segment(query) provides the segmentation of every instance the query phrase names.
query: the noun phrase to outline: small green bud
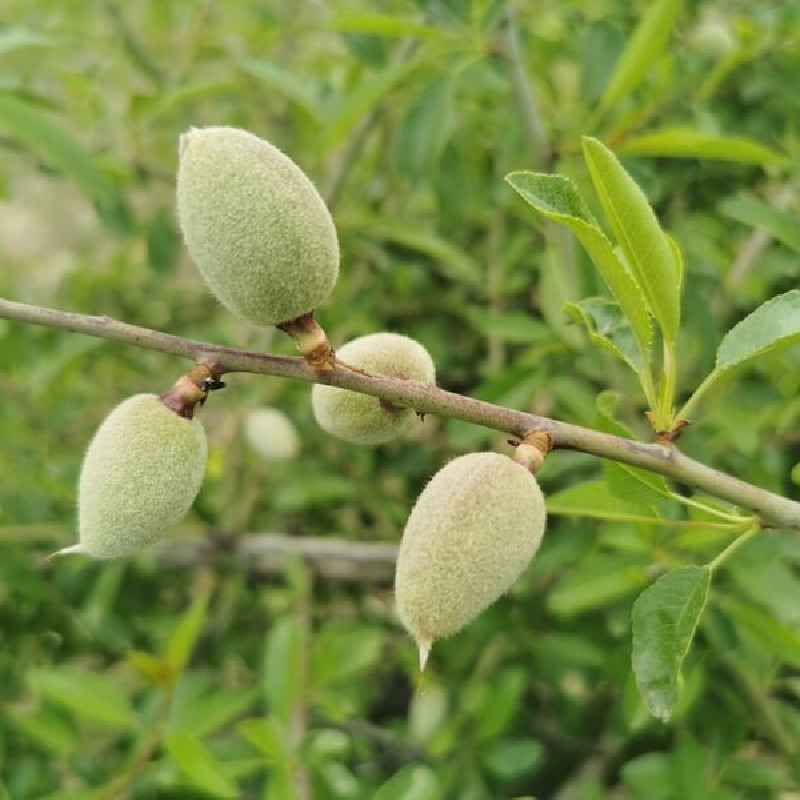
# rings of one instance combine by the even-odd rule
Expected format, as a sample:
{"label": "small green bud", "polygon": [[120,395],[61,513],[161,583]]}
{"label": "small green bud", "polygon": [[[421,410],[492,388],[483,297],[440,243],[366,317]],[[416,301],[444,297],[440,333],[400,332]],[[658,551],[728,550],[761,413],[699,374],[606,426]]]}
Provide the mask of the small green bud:
{"label": "small green bud", "polygon": [[213,294],[232,312],[256,324],[266,326],[287,322],[313,309],[329,296],[338,276],[339,250],[335,227],[325,203],[308,177],[292,160],[273,145],[245,131],[228,127],[210,127],[190,130],[180,137],[177,185],[178,218],[187,249]]}
{"label": "small green bud", "polygon": [[[396,407],[375,397],[317,383],[312,389],[312,405],[315,418],[322,428],[331,434],[348,441],[363,444],[381,444],[400,437],[412,427],[415,420],[415,413],[412,409]],[[370,373],[401,378],[435,385],[435,366],[427,350],[412,338],[392,333],[374,333],[353,340],[336,351],[337,359],[348,365]]]}
{"label": "small green bud", "polygon": [[282,411],[272,408],[261,408],[249,412],[245,420],[245,436],[248,443],[262,458],[268,461],[277,461],[290,460],[296,457],[300,449],[300,441],[296,430],[292,422]]}
{"label": "small green bud", "polygon": [[107,416],[95,434],[86,452],[80,474],[78,499],[79,543],[58,553],[83,553],[102,559],[129,555],[155,542],[167,528],[183,517],[192,504],[201,486],[207,462],[207,444],[204,430],[199,420],[183,418],[168,408],[154,394],[138,394],[124,401]]}
{"label": "small green bud", "polygon": [[544,532],[546,517],[545,501],[536,479],[527,469],[504,455],[489,452],[464,455],[450,462],[433,477],[416,501],[406,525],[398,553],[395,586],[396,605],[400,620],[418,644],[422,669],[434,640],[456,633],[504,593],[525,569],[538,548]]}

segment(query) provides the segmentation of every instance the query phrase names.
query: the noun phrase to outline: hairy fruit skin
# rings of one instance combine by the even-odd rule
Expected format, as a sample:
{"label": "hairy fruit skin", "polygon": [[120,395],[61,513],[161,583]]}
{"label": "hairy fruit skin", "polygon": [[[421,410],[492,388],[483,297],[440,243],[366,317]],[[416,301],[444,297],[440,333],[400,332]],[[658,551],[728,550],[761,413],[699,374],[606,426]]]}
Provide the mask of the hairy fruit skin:
{"label": "hairy fruit skin", "polygon": [[422,665],[434,640],[456,633],[508,590],[527,566],[538,548],[544,532],[546,519],[545,501],[536,479],[527,469],[506,456],[485,451],[455,458],[434,475],[417,500],[406,524],[399,550],[396,570],[395,593],[398,617],[419,645]]}
{"label": "hairy fruit skin", "polygon": [[297,431],[290,419],[280,410],[273,408],[263,408],[250,411],[245,418],[244,433],[248,443],[265,461],[281,461],[290,460],[296,457],[300,449],[300,441]]}
{"label": "hairy fruit skin", "polygon": [[[416,417],[413,409],[393,407],[374,397],[327,385],[315,384],[312,390],[312,404],[314,415],[320,426],[330,434],[354,443],[376,445],[399,438],[413,426]],[[435,385],[435,366],[429,353],[421,344],[410,338],[399,334],[383,332],[362,336],[346,344],[336,352],[337,359],[345,364],[373,374],[396,377]]]}
{"label": "hairy fruit skin", "polygon": [[78,498],[79,544],[62,552],[85,553],[100,559],[114,558],[131,554],[155,542],[167,528],[184,516],[192,504],[201,486],[207,462],[207,444],[204,430],[199,420],[182,418],[162,404],[155,394],[139,394],[125,400],[110,413],[99,427],[87,449],[80,474]]}
{"label": "hairy fruit skin", "polygon": [[211,291],[233,313],[258,325],[269,326],[289,321],[313,309],[329,296],[338,276],[339,250],[335,226],[326,205],[307,175],[286,155],[271,144],[246,131],[229,127],[209,127],[190,130],[180,137],[177,200],[179,222],[188,251]]}

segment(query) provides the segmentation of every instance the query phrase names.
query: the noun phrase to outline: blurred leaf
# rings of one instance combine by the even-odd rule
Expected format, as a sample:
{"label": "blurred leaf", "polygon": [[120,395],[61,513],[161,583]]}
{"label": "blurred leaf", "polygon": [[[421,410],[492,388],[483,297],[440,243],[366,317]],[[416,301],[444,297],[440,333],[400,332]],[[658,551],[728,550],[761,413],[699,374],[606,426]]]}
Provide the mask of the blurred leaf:
{"label": "blurred leaf", "polygon": [[728,198],[721,203],[719,207],[723,214],[753,227],[764,229],[773,237],[789,247],[800,253],[800,223],[796,215],[780,210],[769,205],[752,194],[743,193],[734,197]]}
{"label": "blurred leaf", "polygon": [[286,731],[277,719],[273,717],[245,720],[237,725],[237,730],[244,740],[264,756],[267,761],[278,775],[291,773],[292,765],[292,758],[291,745]]}
{"label": "blurred leaf", "polygon": [[383,636],[380,630],[363,627],[345,627],[337,625],[330,625],[314,638],[311,665],[312,682],[314,687],[318,688],[347,680],[353,680],[360,674],[366,672],[377,663],[380,656],[383,640]]}
{"label": "blurred leaf", "polygon": [[29,670],[26,677],[35,692],[79,715],[110,725],[127,728],[137,728],[137,721],[126,697],[109,677],[72,667],[60,667],[58,668],[38,668]]}
{"label": "blurred leaf", "polygon": [[182,614],[166,644],[164,658],[177,676],[183,671],[191,656],[206,620],[208,603],[211,592],[211,584],[209,582],[204,584],[188,609]]}
{"label": "blurred leaf", "polygon": [[711,574],[707,567],[689,566],[674,570],[661,576],[636,599],[632,615],[632,663],[638,686],[652,714],[665,721],[669,719],[678,700],[682,680],[681,668],[708,598]]}
{"label": "blurred leaf", "polygon": [[354,498],[358,493],[358,488],[352,481],[346,480],[335,475],[304,475],[293,482],[281,484],[272,494],[272,503],[276,511],[286,513],[299,511],[304,509],[322,506]]}
{"label": "blurred leaf", "polygon": [[544,749],[540,743],[534,739],[528,738],[497,738],[484,747],[480,755],[481,760],[487,770],[500,780],[507,781],[518,779],[535,769],[542,761],[544,754]]}
{"label": "blurred leaf", "polygon": [[0,29],[0,56],[22,49],[33,48],[44,48],[57,46],[57,42],[51,38],[21,27]]}
{"label": "blurred leaf", "polygon": [[[202,692],[184,692],[180,703],[174,703],[170,717],[170,729],[181,731],[195,737],[202,739],[228,725],[237,717],[252,707],[258,698],[258,689],[248,687],[230,688],[219,688],[204,681],[195,685]],[[188,681],[184,679],[181,683],[181,690]]]}
{"label": "blurred leaf", "polygon": [[545,175],[526,172],[511,172],[505,179],[534,209],[547,218],[565,225],[573,232],[591,257],[594,263],[628,321],[636,337],[642,352],[646,355],[652,342],[653,331],[646,301],[638,285],[614,251],[611,243],[599,227],[571,180],[561,175]]}
{"label": "blurred leaf", "polygon": [[765,612],[750,603],[743,602],[731,596],[720,597],[718,604],[731,618],[738,627],[750,633],[755,639],[759,647],[774,658],[782,660],[800,669],[800,632],[793,626],[785,624],[774,618],[772,614]]}
{"label": "blurred leaf", "polygon": [[81,741],[79,736],[70,724],[62,716],[47,708],[41,708],[35,711],[12,709],[9,717],[17,729],[41,746],[55,754],[62,757],[70,755],[78,749]]}
{"label": "blurred leaf", "polygon": [[174,673],[169,663],[164,659],[143,651],[133,650],[128,652],[127,657],[140,674],[152,683],[157,686],[165,687],[170,685],[174,678]]}
{"label": "blurred leaf", "polygon": [[347,219],[346,224],[351,224],[362,232],[378,239],[396,244],[429,257],[442,274],[456,282],[474,286],[480,286],[484,279],[484,270],[472,257],[452,244],[442,239],[437,235],[398,220],[387,222],[374,218]]}
{"label": "blurred leaf", "polygon": [[467,314],[476,329],[482,332],[484,336],[494,338],[511,343],[528,344],[532,342],[542,342],[552,339],[552,333],[546,324],[531,313],[516,311],[495,311],[483,309],[468,310]]}
{"label": "blurred leaf", "polygon": [[387,36],[410,36],[428,39],[440,39],[445,38],[445,34],[435,28],[413,19],[385,14],[341,14],[334,17],[330,23],[333,30],[364,33]]}
{"label": "blurred leaf", "polygon": [[645,7],[646,11],[627,43],[614,69],[600,102],[601,109],[605,109],[625,95],[630,93],[644,78],[652,66],[658,59],[665,47],[675,21],[683,6],[682,0],[656,0]]}
{"label": "blurred leaf", "polygon": [[613,153],[598,140],[583,136],[583,150],[595,189],[626,259],[667,339],[673,343],[677,335],[680,317],[679,275],[670,244],[643,192],[621,165]]}
{"label": "blurred leaf", "polygon": [[567,616],[598,609],[612,602],[629,595],[645,584],[647,579],[643,568],[632,564],[625,558],[594,553],[591,559],[587,559],[564,576],[548,593],[546,602],[548,608],[555,614]]}
{"label": "blurred leaf", "polygon": [[327,121],[321,132],[321,143],[324,150],[328,151],[345,139],[359,121],[384,99],[393,87],[405,79],[419,67],[419,61],[412,59],[388,66],[375,74],[359,82],[356,89],[340,101],[337,106],[329,110]]}
{"label": "blurred leaf", "polygon": [[301,109],[312,119],[318,122],[322,120],[324,115],[317,95],[313,88],[279,64],[265,59],[246,59],[236,63],[237,67],[243,72],[263,84],[271,90],[277,91]]}
{"label": "blurred leaf", "polygon": [[402,767],[372,795],[373,800],[438,800],[440,793],[439,783],[435,773],[428,766],[412,765],[407,765]]}
{"label": "blurred leaf", "polygon": [[786,166],[790,162],[786,155],[746,138],[709,134],[689,128],[671,127],[652,131],[625,139],[618,148],[620,153],[634,155],[644,155],[679,158],[692,158],[729,161],[752,164]]}
{"label": "blurred leaf", "polygon": [[504,670],[493,683],[491,692],[492,702],[482,709],[477,731],[477,736],[480,741],[489,741],[494,739],[498,736],[508,727],[511,720],[518,711],[523,698],[526,686],[526,675],[522,670],[512,668]]}
{"label": "blurred leaf", "polygon": [[397,129],[395,137],[395,148],[398,166],[401,170],[415,179],[429,175],[431,171],[435,170],[442,152],[450,136],[452,123],[453,77],[448,74],[436,76],[421,89],[410,105],[403,120]]}
{"label": "blurred leaf", "polygon": [[648,753],[636,757],[625,764],[621,771],[623,781],[626,786],[634,792],[633,797],[637,800],[673,800],[675,796],[672,769],[669,755],[664,753]]}
{"label": "blurred leaf", "polygon": [[289,615],[279,619],[272,625],[267,638],[264,656],[262,684],[269,711],[277,717],[284,725],[288,726],[293,711],[303,691],[303,685],[301,664],[304,632],[297,620]]}
{"label": "blurred leaf", "polygon": [[4,128],[25,146],[36,152],[74,181],[79,187],[97,203],[102,213],[107,214],[121,206],[121,198],[111,180],[101,169],[91,155],[64,130],[56,125],[36,107],[17,96],[0,91],[0,128]]}
{"label": "blurred leaf", "polygon": [[619,306],[613,301],[597,297],[585,299],[577,303],[568,302],[564,304],[564,312],[577,322],[583,324],[593,344],[606,351],[625,363],[637,374],[643,374],[646,368],[632,330],[628,322],[620,311]]}
{"label": "blurred leaf", "polygon": [[176,731],[167,735],[165,745],[170,758],[192,785],[216,797],[235,798],[240,796],[236,784],[228,776],[220,763],[199,740],[185,733]]}

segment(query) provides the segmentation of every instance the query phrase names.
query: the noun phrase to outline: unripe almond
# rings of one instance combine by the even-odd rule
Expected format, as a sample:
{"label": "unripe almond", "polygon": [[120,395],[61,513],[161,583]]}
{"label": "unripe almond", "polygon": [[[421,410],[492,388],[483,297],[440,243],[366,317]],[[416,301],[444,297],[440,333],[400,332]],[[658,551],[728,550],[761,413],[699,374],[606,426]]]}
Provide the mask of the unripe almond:
{"label": "unripe almond", "polygon": [[[312,404],[315,417],[322,428],[333,435],[348,441],[363,444],[381,444],[400,437],[412,427],[416,412],[407,408],[400,408],[374,397],[331,386],[316,384],[312,391]],[[351,341],[336,351],[337,359],[348,365],[370,373],[401,378],[435,385],[435,366],[428,351],[419,343],[406,336],[386,332],[366,335]]]}
{"label": "unripe almond", "polygon": [[80,474],[78,503],[79,543],[58,553],[83,553],[103,559],[129,555],[155,542],[167,528],[179,520],[188,511],[200,488],[206,467],[207,447],[205,432],[199,420],[183,418],[168,408],[154,394],[138,394],[124,401],[107,416],[95,434],[86,452]]}
{"label": "unripe almond", "polygon": [[339,251],[335,227],[325,203],[308,177],[291,159],[273,145],[244,130],[228,127],[210,127],[190,130],[180,137],[177,185],[178,218],[187,249],[212,292],[229,310],[253,323],[266,326],[286,322],[314,309],[331,291],[338,275]]}
{"label": "unripe almond", "polygon": [[433,477],[416,501],[405,527],[398,555],[395,586],[396,604],[399,618],[419,646],[421,668],[435,640],[456,633],[508,590],[528,564],[538,548],[544,532],[546,517],[545,501],[535,477],[524,467],[504,455],[489,452],[464,455],[450,462]]}
{"label": "unripe almond", "polygon": [[248,443],[262,458],[268,461],[279,461],[292,459],[298,454],[300,447],[300,441],[296,430],[292,422],[282,411],[272,408],[262,408],[248,412],[245,422],[245,436]]}

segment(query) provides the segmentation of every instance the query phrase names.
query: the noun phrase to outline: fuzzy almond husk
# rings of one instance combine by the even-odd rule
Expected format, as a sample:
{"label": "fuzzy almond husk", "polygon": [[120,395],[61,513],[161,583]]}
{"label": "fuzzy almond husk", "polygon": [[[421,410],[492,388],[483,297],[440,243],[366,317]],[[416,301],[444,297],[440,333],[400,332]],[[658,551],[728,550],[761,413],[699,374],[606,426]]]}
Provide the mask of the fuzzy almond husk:
{"label": "fuzzy almond husk", "polygon": [[488,452],[468,454],[455,459],[437,472],[418,498],[407,521],[400,546],[396,570],[395,593],[398,616],[419,647],[422,667],[433,641],[456,633],[508,590],[527,566],[538,548],[545,529],[546,513],[544,497],[534,476],[524,467],[504,455]]}

